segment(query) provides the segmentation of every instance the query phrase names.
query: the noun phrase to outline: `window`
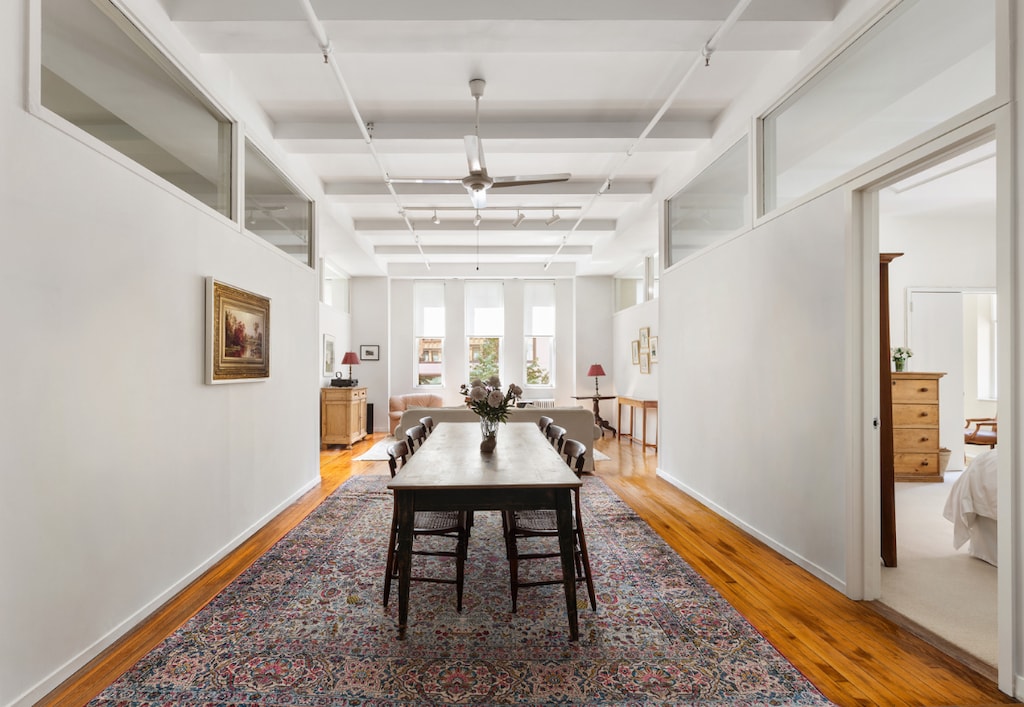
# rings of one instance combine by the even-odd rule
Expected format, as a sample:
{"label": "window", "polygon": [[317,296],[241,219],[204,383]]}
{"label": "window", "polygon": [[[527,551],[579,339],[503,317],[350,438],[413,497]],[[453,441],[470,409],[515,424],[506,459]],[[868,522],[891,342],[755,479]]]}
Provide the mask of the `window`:
{"label": "window", "polygon": [[212,106],[191,83],[121,12],[108,2],[83,2],[67,0],[43,0],[41,7],[41,105],[218,212],[230,218],[232,124]]}
{"label": "window", "polygon": [[504,329],[504,313],[503,286],[501,282],[469,281],[465,286],[467,353],[467,371],[469,381],[477,379],[484,380],[494,375],[502,377],[501,366],[502,336]]}
{"label": "window", "polygon": [[524,327],[525,343],[524,358],[525,370],[522,379],[527,386],[553,387],[555,383],[554,374],[555,314],[555,284],[551,281],[526,281],[524,285]]}
{"label": "window", "polygon": [[311,265],[312,249],[312,201],[300,193],[267,158],[247,140],[245,150],[245,228],[307,265]]}
{"label": "window", "polygon": [[995,4],[989,0],[905,0],[779,106],[764,118],[765,212],[785,205],[888,150],[996,94],[995,49]]}
{"label": "window", "polygon": [[996,294],[980,294],[976,296],[977,326],[977,379],[978,400],[998,400],[997,359],[997,337]]}
{"label": "window", "polygon": [[[750,213],[748,138],[744,136],[667,202],[667,238],[665,264],[668,267],[701,250],[748,225]],[[645,266],[645,279],[651,281],[650,264]],[[651,299],[655,288],[653,283],[648,288]]]}
{"label": "window", "polygon": [[419,387],[442,387],[444,383],[445,286],[443,282],[425,281],[416,281],[413,285],[414,319],[414,331],[416,355],[415,366],[415,385]]}

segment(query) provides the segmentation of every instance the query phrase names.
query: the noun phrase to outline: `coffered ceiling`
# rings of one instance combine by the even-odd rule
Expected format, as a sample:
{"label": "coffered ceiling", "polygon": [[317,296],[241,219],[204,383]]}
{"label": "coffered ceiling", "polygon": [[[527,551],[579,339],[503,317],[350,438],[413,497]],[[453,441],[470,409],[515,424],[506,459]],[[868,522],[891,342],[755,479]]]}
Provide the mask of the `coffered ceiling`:
{"label": "coffered ceiling", "polygon": [[[836,19],[842,0],[740,0],[738,22],[733,0],[527,0],[515,2],[391,0],[160,0],[173,24],[215,70],[223,73],[265,113],[278,152],[317,175],[327,196],[321,207],[321,256],[351,275],[423,276],[624,274],[657,250],[657,204],[677,188],[728,109],[815,40]],[[474,209],[469,191],[461,183],[408,183],[413,178],[460,180],[470,174],[465,136],[478,133],[471,79],[486,80],[479,103],[479,136],[489,177],[569,173],[567,181],[486,189],[486,208]]]}

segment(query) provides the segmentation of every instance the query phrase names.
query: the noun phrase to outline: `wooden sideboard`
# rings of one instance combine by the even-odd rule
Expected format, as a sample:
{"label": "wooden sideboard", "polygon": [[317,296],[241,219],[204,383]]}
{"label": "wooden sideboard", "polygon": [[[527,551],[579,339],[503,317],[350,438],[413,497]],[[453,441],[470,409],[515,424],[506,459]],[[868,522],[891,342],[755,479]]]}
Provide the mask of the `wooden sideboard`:
{"label": "wooden sideboard", "polygon": [[939,437],[939,380],[945,373],[923,372],[892,372],[891,376],[892,382],[892,416],[894,469],[896,481],[927,481],[942,482],[943,476],[939,459],[940,442]]}
{"label": "wooden sideboard", "polygon": [[347,388],[331,387],[321,389],[321,446],[331,444],[351,445],[365,437],[367,416],[367,389],[363,387],[353,387]]}

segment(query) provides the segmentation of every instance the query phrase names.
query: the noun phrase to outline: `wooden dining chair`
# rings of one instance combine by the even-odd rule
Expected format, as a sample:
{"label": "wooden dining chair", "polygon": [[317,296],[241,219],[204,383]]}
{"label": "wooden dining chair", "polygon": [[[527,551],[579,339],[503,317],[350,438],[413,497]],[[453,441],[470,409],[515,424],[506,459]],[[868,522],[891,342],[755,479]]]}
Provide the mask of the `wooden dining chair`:
{"label": "wooden dining chair", "polygon": [[433,431],[435,424],[432,416],[425,416],[419,420],[420,424],[424,426],[425,432],[425,436],[428,438]]}
{"label": "wooden dining chair", "polygon": [[538,426],[542,433],[546,434],[548,428],[554,421],[552,417],[546,416],[540,416],[537,422]]}
{"label": "wooden dining chair", "polygon": [[[464,577],[469,535],[469,526],[466,512],[454,511],[416,511],[414,515],[412,555],[455,558],[455,577],[432,577],[412,575],[410,579],[415,581],[456,585],[457,609],[461,613],[463,599]],[[388,606],[392,580],[398,577],[395,559],[397,550],[398,525],[397,508],[394,508],[389,539],[383,595],[383,606]],[[389,468],[392,478],[411,455],[407,442],[401,441],[390,446],[387,451]],[[441,536],[455,540],[454,549],[416,549],[416,538],[425,536]]]}
{"label": "wooden dining chair", "polygon": [[409,446],[409,453],[414,454],[417,449],[425,442],[427,435],[425,426],[422,424],[418,424],[411,427],[406,430],[406,439]]}
{"label": "wooden dining chair", "polygon": [[998,436],[998,424],[996,416],[989,418],[967,418],[965,422],[964,440],[965,444],[985,445],[991,448],[995,448]]}
{"label": "wooden dining chair", "polygon": [[[555,510],[542,510],[504,511],[503,518],[507,553],[510,569],[510,581],[512,612],[516,614],[519,588],[525,587],[562,584],[563,578],[542,579],[519,581],[519,565],[523,561],[547,558],[560,558],[556,514]],[[596,598],[588,550],[584,533],[578,489],[573,489],[573,502],[574,559],[576,566],[577,582],[586,582],[591,608],[596,611]],[[564,439],[561,453],[578,477],[582,475],[586,451],[586,445],[574,439]],[[549,541],[533,541],[528,538],[554,538],[554,545]],[[523,545],[529,546],[528,551],[523,551]],[[560,562],[555,565],[560,568]]]}
{"label": "wooden dining chair", "polygon": [[563,440],[567,431],[564,427],[559,426],[552,423],[548,425],[545,434],[548,440],[559,453],[562,453]]}

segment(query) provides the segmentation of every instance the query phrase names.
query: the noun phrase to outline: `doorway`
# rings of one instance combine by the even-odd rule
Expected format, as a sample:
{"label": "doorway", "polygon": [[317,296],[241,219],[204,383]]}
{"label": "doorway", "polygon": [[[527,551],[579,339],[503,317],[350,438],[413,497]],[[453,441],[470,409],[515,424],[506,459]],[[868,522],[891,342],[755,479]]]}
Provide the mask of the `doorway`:
{"label": "doorway", "polygon": [[878,192],[878,234],[880,251],[904,253],[889,267],[890,345],[910,348],[909,370],[942,373],[939,383],[939,442],[949,453],[949,463],[940,483],[897,481],[895,490],[897,566],[882,568],[880,602],[920,627],[994,669],[998,662],[997,569],[953,546],[953,524],[943,516],[951,488],[964,469],[963,427],[966,409],[979,409],[978,386],[967,385],[967,379],[977,380],[978,327],[965,293],[996,291],[996,177],[995,140],[949,156],[923,170],[904,175]]}

